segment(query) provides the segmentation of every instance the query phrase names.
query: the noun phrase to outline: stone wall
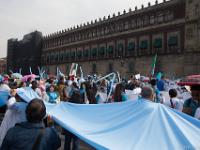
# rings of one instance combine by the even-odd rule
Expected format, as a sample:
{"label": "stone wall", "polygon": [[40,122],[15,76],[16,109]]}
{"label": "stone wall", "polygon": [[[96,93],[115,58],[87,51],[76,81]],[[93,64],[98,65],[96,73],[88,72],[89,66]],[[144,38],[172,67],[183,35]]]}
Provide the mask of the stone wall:
{"label": "stone wall", "polygon": [[[116,59],[100,61],[80,62],[79,61],[79,65],[81,65],[85,75],[96,73],[100,75],[104,75],[110,73],[108,72],[117,71],[123,76],[127,77],[132,74],[135,74],[140,73],[140,74],[149,76],[151,71],[151,65],[153,60],[153,56],[151,57],[147,56],[143,56],[143,57],[132,58],[122,59]],[[163,71],[167,77],[173,78],[174,77],[181,77],[185,75],[195,74],[199,74],[200,72],[200,53],[184,53],[186,54],[168,55],[158,55],[157,60],[156,68],[156,72]],[[71,64],[62,64],[58,66],[62,72],[66,74],[70,73],[69,72],[69,69]],[[51,74],[55,74],[56,69],[56,65],[47,66],[49,67],[49,73]],[[96,70],[94,70],[94,63],[96,66]],[[78,74],[80,74],[79,71]]]}
{"label": "stone wall", "polygon": [[196,51],[200,51],[200,1],[198,0],[186,0],[186,17],[185,34],[185,50],[188,51],[192,52]]}

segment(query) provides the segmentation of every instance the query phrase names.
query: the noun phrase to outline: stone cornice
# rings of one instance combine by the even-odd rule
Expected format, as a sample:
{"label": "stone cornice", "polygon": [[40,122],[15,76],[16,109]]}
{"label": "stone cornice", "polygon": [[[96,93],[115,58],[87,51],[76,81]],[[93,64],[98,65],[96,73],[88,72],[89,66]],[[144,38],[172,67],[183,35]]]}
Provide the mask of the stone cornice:
{"label": "stone cornice", "polygon": [[137,6],[133,12],[130,8],[128,12],[125,11],[121,14],[119,11],[117,17],[114,13],[112,17],[109,15],[110,16],[106,19],[104,15],[103,19],[99,18],[99,20],[91,21],[91,23],[88,22],[83,24],[84,25],[79,25],[75,27],[76,26],[61,31],[44,36],[44,39],[49,39],[59,38],[59,37],[74,33],[74,32],[78,32],[86,30],[92,28],[115,22],[116,21],[127,18],[128,17],[141,15],[145,13],[147,13],[153,10],[161,10],[164,8],[171,6],[173,6],[179,3],[185,3],[185,0],[173,0],[165,1],[165,0],[161,3],[154,3],[156,4],[152,6],[150,5],[146,7],[143,6],[143,4],[141,9],[137,9]]}
{"label": "stone cornice", "polygon": [[166,23],[160,24],[155,25],[146,27],[143,28],[130,30],[122,32],[115,33],[108,35],[95,38],[93,38],[81,41],[71,43],[62,45],[49,48],[46,48],[42,50],[44,51],[48,51],[53,50],[58,48],[69,47],[67,46],[72,46],[80,44],[84,44],[90,42],[92,42],[98,40],[111,38],[125,35],[130,34],[132,34],[140,32],[145,32],[149,30],[154,30],[158,28],[162,28],[172,26],[181,24],[185,24],[185,19],[177,19],[179,20],[174,20],[176,21]]}

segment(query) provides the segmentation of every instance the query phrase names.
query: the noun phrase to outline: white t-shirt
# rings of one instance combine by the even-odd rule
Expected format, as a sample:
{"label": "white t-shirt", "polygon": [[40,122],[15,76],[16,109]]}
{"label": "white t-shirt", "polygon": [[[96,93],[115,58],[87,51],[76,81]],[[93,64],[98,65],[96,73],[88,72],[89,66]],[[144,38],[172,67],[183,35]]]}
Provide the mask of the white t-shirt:
{"label": "white t-shirt", "polygon": [[136,87],[133,91],[134,94],[141,94],[142,89],[140,87]]}
{"label": "white t-shirt", "polygon": [[[184,102],[176,97],[171,99],[173,100],[172,101],[174,108],[175,109],[181,112],[182,112],[183,106],[183,104]],[[171,107],[171,104],[170,99],[165,99],[164,101],[164,105],[169,106],[167,107]]]}
{"label": "white t-shirt", "polygon": [[200,120],[200,107],[198,108],[197,109],[194,117]]}

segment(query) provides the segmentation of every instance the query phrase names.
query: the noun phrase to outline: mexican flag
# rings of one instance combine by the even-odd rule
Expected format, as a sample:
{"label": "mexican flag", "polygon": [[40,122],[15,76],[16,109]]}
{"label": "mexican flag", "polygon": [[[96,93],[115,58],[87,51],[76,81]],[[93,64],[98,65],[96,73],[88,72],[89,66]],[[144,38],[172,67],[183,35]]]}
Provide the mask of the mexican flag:
{"label": "mexican flag", "polygon": [[151,74],[152,78],[154,76],[156,63],[157,59],[157,52],[153,59],[151,66],[152,69]]}

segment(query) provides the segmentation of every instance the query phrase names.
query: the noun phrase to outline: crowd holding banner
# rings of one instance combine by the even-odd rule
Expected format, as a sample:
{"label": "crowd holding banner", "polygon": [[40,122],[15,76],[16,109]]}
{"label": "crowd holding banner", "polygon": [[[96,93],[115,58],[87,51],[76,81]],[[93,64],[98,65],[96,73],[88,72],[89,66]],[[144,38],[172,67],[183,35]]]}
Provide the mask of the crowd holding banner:
{"label": "crowd holding banner", "polygon": [[[48,115],[52,117],[44,121],[46,125],[53,120],[57,124],[63,128],[62,132],[65,136],[65,150],[70,149],[70,143],[72,140],[74,149],[78,149],[79,145],[78,142],[80,138],[94,147],[98,149],[124,149],[136,149],[140,149],[146,144],[146,148],[151,145],[153,149],[159,149],[152,139],[151,143],[145,143],[145,137],[150,137],[157,136],[163,137],[166,141],[161,144],[169,149],[187,146],[192,149],[200,148],[200,142],[196,142],[196,139],[192,138],[190,134],[182,130],[185,128],[198,138],[200,138],[200,85],[197,81],[189,87],[182,85],[178,85],[179,81],[166,79],[162,73],[158,73],[154,79],[154,73],[155,65],[151,65],[154,68],[150,78],[139,74],[131,76],[129,79],[121,79],[119,73],[112,73],[102,77],[96,75],[90,75],[84,76],[82,68],[80,67],[81,76],[77,76],[78,64],[72,64],[69,76],[65,76],[57,67],[57,75],[53,77],[46,76],[44,70],[39,69],[39,75],[35,75],[30,71],[30,75],[23,76],[19,73],[12,73],[8,75],[0,75],[0,105],[1,111],[5,110],[5,115],[0,127],[0,146],[3,145],[1,149],[5,149],[6,138],[7,132],[18,123],[27,121],[26,109],[32,99],[41,99],[45,104]],[[148,94],[148,88],[145,91],[145,87],[148,87],[153,91],[152,97],[144,98],[141,93]],[[172,137],[173,141],[166,137],[172,134],[167,124],[171,122],[171,130],[178,128]],[[141,125],[142,121],[147,122],[146,129],[140,132],[137,128]],[[137,139],[143,133],[143,141],[138,141],[138,144],[131,142]],[[132,129],[134,130],[132,138],[127,139],[129,133]],[[156,136],[155,125],[161,133]],[[111,137],[116,137],[117,141],[110,141]],[[164,144],[174,142],[173,146]],[[56,149],[60,146],[58,141],[57,146],[53,147]],[[156,121],[150,125],[152,119]],[[153,108],[155,112],[151,113]],[[161,126],[166,129],[160,129]],[[143,117],[148,114],[149,112],[149,116]],[[120,134],[122,139],[120,141]],[[176,124],[173,119],[178,123]],[[145,131],[150,133],[145,133]]]}

